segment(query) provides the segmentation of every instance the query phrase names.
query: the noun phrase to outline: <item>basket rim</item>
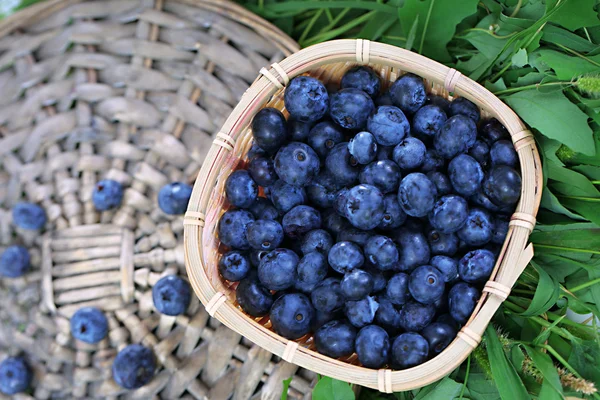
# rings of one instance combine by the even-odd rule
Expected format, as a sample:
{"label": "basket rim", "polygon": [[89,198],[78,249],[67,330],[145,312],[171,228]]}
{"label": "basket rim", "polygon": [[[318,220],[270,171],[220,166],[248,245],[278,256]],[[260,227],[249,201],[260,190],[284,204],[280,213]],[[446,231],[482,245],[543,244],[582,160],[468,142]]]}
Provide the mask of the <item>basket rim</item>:
{"label": "basket rim", "polygon": [[485,88],[457,71],[425,57],[394,46],[360,39],[343,39],[315,45],[293,54],[260,76],[247,91],[221,129],[222,137],[229,137],[234,142],[252,117],[289,79],[325,64],[343,62],[384,65],[414,73],[452,90],[455,95],[463,96],[494,115],[509,131],[520,159],[522,178],[521,197],[511,220],[508,234],[489,281],[472,315],[457,337],[442,353],[423,364],[406,370],[376,370],[345,363],[317,353],[280,336],[257,323],[228,301],[225,295],[212,286],[204,265],[201,244],[205,216],[208,212],[208,203],[219,168],[233,148],[224,146],[217,137],[195,183],[184,222],[184,244],[186,268],[192,287],[209,312],[223,323],[255,343],[290,362],[324,375],[387,392],[415,389],[443,378],[462,362],[478,344],[490,320],[533,255],[533,247],[527,244],[541,200],[542,184],[541,162],[532,134],[513,111]]}
{"label": "basket rim", "polygon": [[[299,50],[299,45],[279,28],[243,7],[229,0],[160,0],[163,1],[170,1],[204,9],[226,16],[252,28],[263,36],[268,38],[281,50],[287,55]],[[26,25],[45,19],[50,15],[72,5],[85,2],[87,0],[45,0],[22,9],[0,21],[0,38],[6,36],[12,32]]]}

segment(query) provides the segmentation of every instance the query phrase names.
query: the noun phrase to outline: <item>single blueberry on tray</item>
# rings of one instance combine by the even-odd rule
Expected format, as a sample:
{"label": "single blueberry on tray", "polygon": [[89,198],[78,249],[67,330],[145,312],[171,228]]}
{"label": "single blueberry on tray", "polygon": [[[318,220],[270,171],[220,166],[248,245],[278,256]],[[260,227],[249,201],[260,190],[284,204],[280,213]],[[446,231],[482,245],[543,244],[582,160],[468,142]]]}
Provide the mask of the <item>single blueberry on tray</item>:
{"label": "single blueberry on tray", "polygon": [[6,357],[0,364],[0,392],[9,396],[26,391],[29,387],[33,376],[32,371],[23,357]]}
{"label": "single blueberry on tray", "polygon": [[187,209],[188,203],[192,192],[192,188],[190,185],[180,182],[173,182],[162,187],[158,194],[158,204],[161,210],[167,214],[174,215],[184,214]]}
{"label": "single blueberry on tray", "polygon": [[96,184],[92,193],[92,200],[95,208],[99,211],[107,211],[116,208],[120,205],[123,198],[123,187],[120,182],[114,180],[106,179],[100,181]]}
{"label": "single blueberry on tray", "polygon": [[112,369],[113,378],[118,385],[126,389],[136,389],[141,387],[150,382],[154,374],[156,367],[156,359],[151,349],[139,344],[131,344],[120,350],[113,362]]}
{"label": "single blueberry on tray", "polygon": [[30,258],[29,251],[25,247],[17,245],[13,245],[6,248],[0,256],[0,276],[8,278],[16,278],[25,274],[30,269]]}
{"label": "single blueberry on tray", "polygon": [[152,289],[152,297],[154,305],[159,312],[163,314],[173,316],[183,314],[187,309],[191,300],[191,289],[189,283],[176,275],[169,275],[162,278],[156,283]]}
{"label": "single blueberry on tray", "polygon": [[100,309],[93,307],[83,307],[76,311],[71,318],[70,323],[70,328],[71,334],[75,339],[92,344],[97,343],[106,337],[108,332],[108,321],[105,315]]}
{"label": "single blueberry on tray", "polygon": [[46,214],[43,208],[36,204],[24,202],[18,202],[13,208],[12,213],[13,223],[18,227],[27,230],[39,230],[43,228],[47,220]]}

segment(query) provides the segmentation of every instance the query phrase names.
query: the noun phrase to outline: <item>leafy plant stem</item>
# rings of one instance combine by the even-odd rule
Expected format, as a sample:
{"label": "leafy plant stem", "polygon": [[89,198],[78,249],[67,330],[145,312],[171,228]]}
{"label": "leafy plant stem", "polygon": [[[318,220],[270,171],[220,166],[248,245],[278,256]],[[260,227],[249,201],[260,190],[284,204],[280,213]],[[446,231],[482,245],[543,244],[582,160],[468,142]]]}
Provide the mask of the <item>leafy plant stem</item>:
{"label": "leafy plant stem", "polygon": [[514,88],[507,89],[494,92],[494,94],[498,96],[513,93],[531,89],[537,89],[541,87],[554,86],[569,84],[573,83],[569,81],[559,81],[557,82],[551,82],[534,84],[522,86]]}
{"label": "leafy plant stem", "polygon": [[323,9],[319,9],[315,14],[310,20],[303,32],[298,41],[303,42],[306,37],[312,29],[317,20],[320,18],[323,13]]}
{"label": "leafy plant stem", "polygon": [[600,185],[600,180],[595,180],[591,181],[592,184],[596,185]]}
{"label": "leafy plant stem", "polygon": [[325,32],[327,32],[335,26],[351,9],[349,8],[345,8],[334,18],[330,22],[330,23],[322,28],[319,32],[321,34]]}
{"label": "leafy plant stem", "polygon": [[600,202],[600,198],[583,197],[579,196],[558,195],[557,195],[557,197],[572,199],[577,200],[592,202]]}
{"label": "leafy plant stem", "polygon": [[512,61],[510,61],[506,63],[506,64],[502,69],[491,78],[490,79],[491,82],[494,82],[502,76],[512,65]]}
{"label": "leafy plant stem", "polygon": [[556,45],[565,51],[583,59],[594,65],[598,67],[600,67],[600,63],[597,62],[587,57],[582,54],[567,47],[561,44],[557,43],[556,44]]}
{"label": "leafy plant stem", "polygon": [[[544,327],[544,328],[548,328],[560,336],[570,341],[571,336],[564,332],[562,328],[555,327],[551,327],[552,324],[540,317],[535,316],[529,317],[529,319]],[[509,301],[505,301],[504,306],[509,309],[516,312],[521,312],[525,311],[525,309]]]}
{"label": "leafy plant stem", "polygon": [[422,55],[422,51],[426,34],[428,27],[429,22],[433,8],[435,1],[436,0],[431,0],[430,6],[428,11],[424,25],[423,32],[422,32],[420,44],[418,53]]}
{"label": "leafy plant stem", "polygon": [[326,32],[317,35],[311,38],[306,40],[306,42],[300,44],[303,46],[307,46],[323,41],[325,41],[340,35],[357,26],[365,22],[371,18],[377,11],[372,11],[367,13],[360,17],[355,19],[336,29]]}
{"label": "leafy plant stem", "polygon": [[462,388],[460,393],[459,400],[462,400],[463,398],[464,393],[467,386],[471,363],[471,355],[469,355],[469,357],[467,359],[467,364],[466,369],[465,376]]}
{"label": "leafy plant stem", "polygon": [[522,5],[522,0],[518,0],[518,2],[515,7],[515,8],[511,14],[510,15],[511,18],[515,17],[518,13],[519,12]]}
{"label": "leafy plant stem", "polygon": [[589,42],[593,43],[593,42],[586,27],[583,27],[583,30]]}
{"label": "leafy plant stem", "polygon": [[592,254],[596,254],[600,255],[600,251],[597,251],[589,249],[580,249],[567,247],[550,245],[538,244],[534,244],[535,247],[539,248],[543,248],[561,250],[575,252]]}
{"label": "leafy plant stem", "polygon": [[569,291],[573,293],[586,288],[594,285],[600,283],[600,278],[595,279],[582,284],[569,289]]}

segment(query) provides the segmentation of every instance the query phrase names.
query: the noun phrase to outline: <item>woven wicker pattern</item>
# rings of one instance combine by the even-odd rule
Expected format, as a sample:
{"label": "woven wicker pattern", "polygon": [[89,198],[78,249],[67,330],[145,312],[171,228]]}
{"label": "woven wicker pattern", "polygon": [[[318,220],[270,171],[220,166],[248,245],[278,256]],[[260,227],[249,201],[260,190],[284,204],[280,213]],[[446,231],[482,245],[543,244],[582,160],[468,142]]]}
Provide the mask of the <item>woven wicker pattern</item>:
{"label": "woven wicker pattern", "polygon": [[[195,297],[185,315],[171,317],[155,312],[151,296],[152,286],[165,274],[185,275],[183,245],[183,216],[169,217],[157,207],[156,195],[162,185],[175,181],[193,182],[219,128],[260,70],[296,50],[296,44],[275,28],[232,3],[220,0],[184,1],[135,0],[86,1],[50,0],[16,15],[0,24],[0,237],[0,252],[13,242],[30,247],[32,270],[20,279],[0,279],[0,357],[23,353],[36,371],[31,396],[23,394],[19,398],[114,398],[279,399],[283,380],[294,375],[289,396],[297,400],[308,396],[316,375],[279,359],[211,318]],[[128,393],[112,381],[110,367],[118,350],[131,343],[142,343],[153,348],[160,366],[154,379],[141,389]],[[69,317],[84,304],[105,309],[110,325],[108,337],[95,346],[75,341],[69,334]],[[42,204],[49,218],[44,233],[15,230],[9,208],[23,200]],[[96,213],[90,197],[96,181],[109,178],[122,182],[126,190],[121,207],[111,212]]]}

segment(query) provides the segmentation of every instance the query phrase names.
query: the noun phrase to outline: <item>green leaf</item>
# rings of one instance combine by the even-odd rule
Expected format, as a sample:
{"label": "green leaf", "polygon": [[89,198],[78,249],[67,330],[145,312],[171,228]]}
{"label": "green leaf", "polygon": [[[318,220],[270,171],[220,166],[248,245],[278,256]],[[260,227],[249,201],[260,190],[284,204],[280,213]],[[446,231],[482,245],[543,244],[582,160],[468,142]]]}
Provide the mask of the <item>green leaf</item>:
{"label": "green leaf", "polygon": [[419,16],[420,23],[416,35],[415,43],[417,48],[422,50],[423,54],[442,62],[447,62],[452,60],[446,47],[454,35],[456,27],[464,18],[476,12],[478,0],[465,0],[458,2],[451,0],[406,0],[399,13],[402,28],[404,26],[404,33],[407,37],[415,19]]}
{"label": "green leaf", "polygon": [[548,380],[544,379],[541,386],[540,392],[538,397],[539,399],[548,400],[560,400],[564,399],[564,397],[557,393],[557,392],[551,385]]}
{"label": "green leaf", "polygon": [[496,385],[492,382],[486,379],[484,373],[480,372],[476,372],[470,371],[469,378],[467,383],[467,387],[469,391],[470,397],[473,400],[500,400],[501,398]]}
{"label": "green leaf", "polygon": [[[546,49],[542,49],[537,51],[540,61],[545,64],[554,71],[560,80],[570,80],[589,72],[597,71],[599,68],[595,65],[584,59],[579,57],[573,57],[557,51]],[[600,63],[600,56],[596,56],[587,58]]]}
{"label": "green leaf", "polygon": [[592,180],[599,180],[600,182],[600,167],[596,166],[586,165],[579,165],[577,166],[573,166],[572,169],[581,173],[587,177]]}
{"label": "green leaf", "polygon": [[534,316],[542,314],[550,309],[556,302],[560,293],[559,283],[555,278],[551,276],[543,269],[533,262],[531,263],[539,274],[539,281],[533,298],[528,308],[524,312],[520,313],[521,316],[526,317]]}
{"label": "green leaf", "polygon": [[537,244],[560,246],[579,249],[600,249],[600,228],[592,228],[588,229],[582,229],[565,231],[547,232],[534,232],[530,237],[530,241],[534,243],[534,247]]}
{"label": "green leaf", "polygon": [[545,208],[553,212],[568,216],[569,218],[576,219],[582,219],[581,217],[564,207],[555,195],[546,187],[543,190],[543,194],[541,203],[541,207]]}
{"label": "green leaf", "polygon": [[585,39],[569,31],[557,26],[547,24],[542,31],[542,41],[552,44],[561,45],[573,50],[586,53],[592,51],[597,48],[597,46]]}
{"label": "green leaf", "polygon": [[355,396],[350,386],[347,382],[340,381],[329,377],[323,376],[316,384],[312,394],[314,400],[355,400]]}
{"label": "green leaf", "polygon": [[[595,26],[600,24],[598,17],[598,12],[594,9],[596,0],[563,0],[564,4],[560,11],[556,13],[551,17],[550,21],[554,22],[568,29],[573,31],[582,27]],[[553,8],[556,4],[558,0],[547,0],[547,9]]]}
{"label": "green leaf", "polygon": [[442,380],[430,386],[434,387],[430,390],[421,390],[414,400],[444,400],[453,399],[458,396],[461,390],[463,385],[447,377]]}
{"label": "green leaf", "polygon": [[537,129],[546,136],[565,144],[575,151],[592,156],[595,152],[592,131],[587,122],[588,117],[561,92],[544,93],[534,90],[525,90],[506,97],[505,101],[531,126]]}
{"label": "green leaf", "polygon": [[486,329],[486,336],[487,350],[493,375],[500,395],[503,400],[531,399],[523,383],[512,364],[507,359],[501,344],[499,340],[495,329],[490,324]]}
{"label": "green leaf", "polygon": [[582,200],[565,197],[560,198],[562,204],[566,207],[576,212],[592,222],[593,222],[600,226],[600,202],[594,202],[586,200]]}
{"label": "green leaf", "polygon": [[291,382],[293,378],[293,376],[287,379],[283,380],[283,388],[281,398],[281,400],[287,400],[288,396],[288,390]]}
{"label": "green leaf", "polygon": [[419,20],[419,15],[417,15],[407,37],[407,41],[405,47],[405,49],[411,50],[413,47],[416,36]]}
{"label": "green leaf", "polygon": [[600,383],[600,365],[598,361],[600,358],[600,347],[596,341],[582,341],[581,343],[573,342],[573,350],[567,362],[586,379],[593,380],[596,384]]}
{"label": "green leaf", "polygon": [[528,64],[528,57],[527,50],[522,48],[521,48],[513,55],[511,59],[512,65],[519,68],[524,66]]}

